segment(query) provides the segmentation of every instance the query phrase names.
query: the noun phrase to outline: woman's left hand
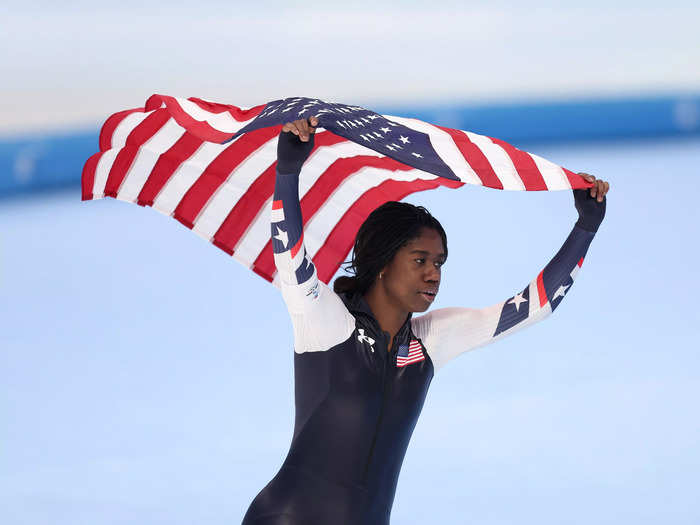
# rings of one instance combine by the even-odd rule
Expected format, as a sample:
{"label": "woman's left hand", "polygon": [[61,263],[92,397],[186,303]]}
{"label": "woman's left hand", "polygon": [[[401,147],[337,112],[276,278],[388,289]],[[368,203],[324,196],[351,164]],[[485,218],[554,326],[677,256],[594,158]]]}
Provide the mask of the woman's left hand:
{"label": "woman's left hand", "polygon": [[595,176],[583,172],[579,172],[578,175],[582,176],[588,183],[593,183],[593,187],[590,188],[590,196],[594,198],[599,202],[602,202],[605,195],[608,191],[610,187],[609,183],[600,179],[596,179]]}

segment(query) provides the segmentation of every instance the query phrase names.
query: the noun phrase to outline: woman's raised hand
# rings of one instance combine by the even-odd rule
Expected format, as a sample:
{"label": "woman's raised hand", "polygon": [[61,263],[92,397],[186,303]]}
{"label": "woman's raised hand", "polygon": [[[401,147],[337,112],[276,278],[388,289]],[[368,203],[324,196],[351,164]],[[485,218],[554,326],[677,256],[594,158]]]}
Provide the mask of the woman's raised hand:
{"label": "woman's raised hand", "polygon": [[577,173],[588,182],[593,184],[592,188],[573,189],[574,203],[579,215],[576,225],[584,229],[595,233],[605,216],[606,202],[605,196],[609,189],[609,183],[602,180],[598,180],[592,175],[585,173]]}
{"label": "woman's raised hand", "polygon": [[598,179],[594,176],[583,172],[579,172],[578,175],[582,176],[587,182],[595,184],[590,189],[590,196],[594,198],[599,202],[602,202],[605,195],[608,191],[610,186],[608,182]]}
{"label": "woman's raised hand", "polygon": [[285,123],[282,128],[282,132],[291,132],[299,137],[300,141],[306,142],[309,140],[310,134],[316,133],[316,127],[318,124],[318,119],[315,117],[311,117],[307,119],[299,119],[292,122]]}

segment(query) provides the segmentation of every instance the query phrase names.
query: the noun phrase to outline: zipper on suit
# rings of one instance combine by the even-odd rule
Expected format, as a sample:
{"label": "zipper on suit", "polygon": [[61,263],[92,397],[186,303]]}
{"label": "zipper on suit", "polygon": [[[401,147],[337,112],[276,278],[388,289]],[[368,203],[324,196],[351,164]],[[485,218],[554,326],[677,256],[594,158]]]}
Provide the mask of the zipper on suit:
{"label": "zipper on suit", "polygon": [[[383,385],[382,394],[382,402],[379,417],[378,417],[372,442],[368,456],[364,472],[364,481],[366,484],[367,481],[370,465],[373,458],[375,448],[384,414],[387,397],[387,392],[391,385],[389,381],[389,371],[392,365],[392,357],[394,353],[393,348],[391,354],[386,350],[382,350],[384,363]],[[387,341],[388,340],[385,336],[383,340]],[[388,348],[388,343],[383,347]],[[381,334],[384,335],[385,331]]]}

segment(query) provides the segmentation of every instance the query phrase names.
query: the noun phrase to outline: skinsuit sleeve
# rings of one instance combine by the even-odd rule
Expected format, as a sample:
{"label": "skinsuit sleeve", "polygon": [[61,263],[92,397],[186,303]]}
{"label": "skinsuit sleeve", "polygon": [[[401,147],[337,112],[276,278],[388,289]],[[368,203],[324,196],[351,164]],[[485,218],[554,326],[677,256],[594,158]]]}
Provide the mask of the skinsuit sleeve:
{"label": "skinsuit sleeve", "polygon": [[605,214],[606,198],[600,203],[585,190],[573,190],[575,203],[580,217],[558,252],[544,268],[523,290],[506,300],[482,309],[464,308],[444,308],[435,310],[412,320],[413,331],[422,341],[433,362],[436,371],[452,359],[464,352],[483,346],[545,318],[555,310],[568,292],[582,264],[589,246]]}
{"label": "skinsuit sleeve", "polygon": [[271,213],[271,236],[275,263],[279,276],[282,295],[292,320],[295,342],[295,352],[300,353],[327,350],[348,339],[354,330],[355,321],[339,297],[324,283],[318,279],[316,269],[304,246],[303,224],[298,187],[301,168],[313,148],[314,135],[310,134],[308,142],[303,142],[291,132],[281,132],[278,141],[278,156],[275,185]]}

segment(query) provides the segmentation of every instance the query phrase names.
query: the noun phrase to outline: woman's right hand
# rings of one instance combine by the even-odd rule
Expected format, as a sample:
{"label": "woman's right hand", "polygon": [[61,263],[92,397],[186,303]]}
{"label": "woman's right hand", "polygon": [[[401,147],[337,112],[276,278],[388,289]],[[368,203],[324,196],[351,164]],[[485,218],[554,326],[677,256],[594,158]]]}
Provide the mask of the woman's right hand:
{"label": "woman's right hand", "polygon": [[308,119],[300,119],[284,124],[278,139],[277,152],[277,168],[280,173],[285,174],[299,173],[304,163],[313,149],[314,145],[314,134],[319,120],[315,117],[311,117]]}
{"label": "woman's right hand", "polygon": [[316,127],[318,124],[318,119],[315,117],[311,117],[307,119],[299,119],[292,122],[286,123],[283,125],[282,132],[291,132],[299,137],[301,141],[306,142],[310,139],[310,134],[316,133]]}

